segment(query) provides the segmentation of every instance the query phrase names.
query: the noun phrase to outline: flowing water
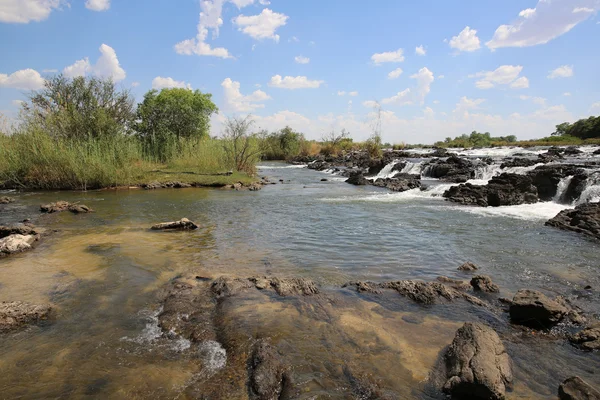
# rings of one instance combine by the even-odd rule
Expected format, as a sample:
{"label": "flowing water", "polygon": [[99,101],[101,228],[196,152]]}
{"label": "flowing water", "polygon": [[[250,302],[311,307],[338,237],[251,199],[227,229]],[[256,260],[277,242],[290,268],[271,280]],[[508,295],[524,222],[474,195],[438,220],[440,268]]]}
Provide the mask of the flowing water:
{"label": "flowing water", "polygon": [[[38,217],[36,224],[57,230],[32,251],[0,260],[0,302],[17,300],[53,304],[57,314],[46,324],[0,337],[0,398],[76,398],[155,399],[189,398],[186,386],[200,378],[209,384],[211,374],[229,361],[219,342],[206,342],[193,352],[185,339],[167,340],[157,326],[157,290],[176,276],[192,273],[215,278],[221,275],[245,277],[256,275],[306,277],[316,281],[337,300],[306,307],[292,301],[277,301],[260,294],[250,295],[230,310],[225,323],[244,332],[272,338],[291,361],[302,399],[354,398],[344,373],[346,366],[373,377],[401,398],[440,398],[439,392],[428,390],[425,380],[463,321],[486,321],[498,329],[515,363],[515,386],[508,399],[553,399],[560,381],[577,374],[600,386],[598,354],[581,353],[562,339],[526,338],[509,328],[506,319],[463,305],[418,306],[400,297],[365,298],[340,286],[351,280],[387,281],[401,279],[432,280],[441,275],[468,280],[456,267],[466,261],[474,262],[501,287],[501,295],[509,297],[523,287],[577,298],[579,306],[594,313],[600,304],[598,291],[583,291],[585,285],[600,289],[600,262],[597,242],[582,236],[544,226],[544,222],[566,207],[553,202],[500,208],[463,207],[444,202],[440,195],[449,185],[427,180],[428,190],[393,193],[374,187],[354,187],[323,173],[276,163],[265,163],[259,173],[284,182],[256,192],[198,189],[23,193],[12,193],[18,202],[0,208],[0,225],[37,215],[39,204],[59,200],[82,202],[97,211],[88,215],[55,214]],[[201,228],[192,232],[152,232],[149,225],[184,217],[194,220]],[[198,359],[211,368],[198,369]]]}

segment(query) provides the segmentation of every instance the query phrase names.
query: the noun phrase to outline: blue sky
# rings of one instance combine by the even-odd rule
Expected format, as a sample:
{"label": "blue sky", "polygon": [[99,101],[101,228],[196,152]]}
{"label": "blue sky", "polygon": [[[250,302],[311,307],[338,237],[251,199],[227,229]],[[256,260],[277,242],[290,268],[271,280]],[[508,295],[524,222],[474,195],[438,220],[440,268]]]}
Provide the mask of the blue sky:
{"label": "blue sky", "polygon": [[[60,72],[70,76],[83,75],[110,76],[140,100],[148,89],[179,86],[210,92],[221,113],[213,118],[213,134],[218,134],[225,116],[253,114],[257,127],[272,130],[289,125],[312,138],[320,138],[325,132],[346,128],[356,140],[370,136],[376,115],[381,115],[384,141],[394,142],[429,142],[477,130],[499,135],[514,134],[523,139],[548,135],[557,123],[600,114],[600,20],[597,16],[600,0],[413,1],[385,0],[362,2],[347,0],[176,0],[0,0],[0,112],[13,119],[28,90],[40,88],[44,77]],[[375,113],[377,101],[382,113]]]}

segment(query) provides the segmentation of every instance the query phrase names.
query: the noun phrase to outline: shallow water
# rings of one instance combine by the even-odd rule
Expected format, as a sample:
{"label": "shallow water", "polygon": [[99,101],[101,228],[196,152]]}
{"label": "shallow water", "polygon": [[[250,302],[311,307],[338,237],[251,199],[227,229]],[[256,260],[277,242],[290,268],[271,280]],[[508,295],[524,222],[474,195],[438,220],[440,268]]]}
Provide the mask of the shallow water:
{"label": "shallow water", "polygon": [[[51,302],[57,310],[52,322],[0,338],[0,392],[3,398],[57,398],[95,396],[99,398],[188,398],[185,387],[191,382],[211,378],[197,360],[208,357],[218,366],[223,354],[211,343],[199,354],[190,350],[185,340],[165,340],[156,324],[158,289],[176,276],[189,273],[216,278],[221,275],[246,277],[254,275],[300,276],[316,280],[336,301],[304,304],[278,300],[257,293],[230,309],[227,319],[232,329],[250,333],[255,337],[271,337],[292,361],[303,398],[352,398],[342,365],[378,378],[382,385],[404,398],[437,398],[422,386],[443,348],[451,342],[457,328],[466,320],[482,320],[496,324],[516,365],[515,389],[508,398],[552,398],[561,380],[576,373],[599,386],[597,355],[583,354],[561,341],[520,339],[497,317],[462,306],[438,306],[425,309],[403,300],[366,298],[339,287],[349,280],[435,279],[438,275],[468,279],[455,268],[467,260],[475,263],[501,287],[501,295],[509,297],[519,288],[534,288],[553,295],[577,296],[585,285],[600,288],[598,242],[579,235],[545,227],[543,222],[567,206],[553,203],[481,209],[454,205],[430,194],[443,192],[445,185],[431,180],[429,192],[390,193],[382,188],[349,186],[333,175],[278,163],[265,163],[259,172],[280,184],[267,186],[261,192],[240,192],[212,189],[192,189],[33,193],[12,193],[18,203],[0,207],[0,224],[35,216],[38,225],[57,230],[32,251],[0,260],[0,301]],[[56,214],[37,217],[39,204],[57,200],[78,201],[97,210],[89,215]],[[192,232],[149,232],[149,225],[184,217],[191,219],[202,228]],[[600,303],[595,291],[577,304],[595,313]]]}

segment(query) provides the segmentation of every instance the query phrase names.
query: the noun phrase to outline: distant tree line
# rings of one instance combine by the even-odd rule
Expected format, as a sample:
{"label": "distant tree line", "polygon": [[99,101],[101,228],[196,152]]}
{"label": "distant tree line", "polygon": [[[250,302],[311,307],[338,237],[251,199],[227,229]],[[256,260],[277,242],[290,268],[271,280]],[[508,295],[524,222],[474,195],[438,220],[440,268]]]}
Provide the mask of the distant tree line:
{"label": "distant tree line", "polygon": [[488,147],[493,145],[514,143],[517,141],[517,137],[513,135],[494,137],[493,138],[489,132],[481,133],[474,130],[470,135],[466,134],[453,138],[447,137],[444,141],[436,142],[434,146],[443,147],[455,147],[460,148],[483,147]]}
{"label": "distant tree line", "polygon": [[552,136],[568,136],[583,139],[587,139],[600,138],[600,117],[591,116],[588,118],[579,120],[573,123],[565,122],[556,126],[556,131],[552,133]]}

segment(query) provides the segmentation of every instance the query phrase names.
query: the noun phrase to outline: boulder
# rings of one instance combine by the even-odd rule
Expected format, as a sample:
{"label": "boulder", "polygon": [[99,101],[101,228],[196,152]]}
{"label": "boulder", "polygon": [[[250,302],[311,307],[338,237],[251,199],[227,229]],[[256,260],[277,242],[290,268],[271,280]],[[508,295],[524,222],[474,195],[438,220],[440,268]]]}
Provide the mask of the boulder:
{"label": "boulder", "polygon": [[495,284],[494,284],[489,276],[477,275],[471,279],[470,283],[475,291],[479,291],[491,293],[499,293],[499,287]]}
{"label": "boulder", "polygon": [[430,177],[439,179],[446,182],[461,183],[473,178],[475,175],[475,165],[467,159],[459,157],[453,154],[445,160],[435,160],[430,163],[424,171],[424,175]]}
{"label": "boulder", "polygon": [[558,186],[561,180],[562,179],[568,176],[574,175],[583,171],[580,166],[567,164],[549,164],[547,165],[539,166],[532,171],[529,171],[527,175],[532,178],[532,183],[537,189],[538,195],[541,201],[551,201],[556,195]]}
{"label": "boulder", "polygon": [[565,305],[549,298],[540,292],[533,290],[521,289],[515,295],[509,309],[511,321],[516,323],[534,328],[549,328],[561,321],[570,312]]}
{"label": "boulder", "polygon": [[563,210],[553,218],[547,221],[544,225],[555,227],[563,230],[567,230],[591,236],[600,239],[600,203],[585,203],[578,206],[574,209]]}
{"label": "boulder", "polygon": [[582,151],[578,148],[575,146],[570,146],[565,149],[564,150],[563,154],[566,155],[574,156],[578,155],[583,154],[583,151]]}
{"label": "boulder", "polygon": [[12,302],[4,302],[0,303],[0,333],[3,333],[21,328],[27,325],[34,324],[47,319],[49,316],[51,309],[50,305],[38,305],[17,301]]}
{"label": "boulder", "polygon": [[380,178],[376,180],[373,184],[375,186],[388,188],[390,190],[397,192],[402,192],[413,189],[421,187],[421,181],[419,175],[413,175],[400,173],[391,178]]}
{"label": "boulder", "polygon": [[198,226],[187,218],[182,218],[181,220],[177,221],[162,223],[156,224],[151,227],[152,230],[193,230],[198,228]]}
{"label": "boulder", "polygon": [[532,180],[529,176],[508,173],[504,173],[499,176],[493,177],[491,181],[485,186],[479,186],[468,183],[452,187],[445,192],[442,196],[449,201],[469,205],[476,205],[485,207],[489,206],[493,207],[536,203],[538,199],[536,187],[532,185]]}
{"label": "boulder", "polygon": [[571,204],[578,199],[579,199],[586,188],[588,181],[589,175],[583,170],[578,170],[575,174],[571,179],[568,186],[563,194],[559,200],[567,204]]}
{"label": "boulder", "polygon": [[456,186],[453,186],[444,192],[443,196],[448,201],[454,202],[466,205],[475,205],[484,207],[488,206],[487,198],[488,190],[487,186],[474,185],[467,183]]}
{"label": "boulder", "polygon": [[20,235],[37,235],[43,233],[44,229],[36,228],[30,224],[15,224],[17,225],[7,226],[0,225],[0,239],[8,236],[17,234]]}
{"label": "boulder", "polygon": [[600,149],[596,150],[592,153],[595,155],[600,155]]}
{"label": "boulder", "polygon": [[466,262],[458,267],[457,269],[461,271],[475,271],[479,269],[479,267],[473,263],[469,262]]}
{"label": "boulder", "polygon": [[511,160],[503,162],[500,166],[501,169],[517,167],[529,167],[534,165],[538,163],[538,161],[527,158],[518,158],[518,157]]}
{"label": "boulder", "polygon": [[0,198],[0,204],[7,204],[15,202],[15,199],[7,196],[3,196],[1,197]]}
{"label": "boulder", "polygon": [[596,322],[598,323],[593,324],[581,331],[573,335],[569,338],[572,343],[585,350],[591,351],[594,350],[600,350],[600,322]]}
{"label": "boulder", "polygon": [[290,377],[289,370],[284,364],[280,356],[274,347],[264,340],[259,340],[250,359],[250,390],[254,396],[252,398],[259,400],[277,400],[281,398],[284,391],[290,383]]}
{"label": "boulder", "polygon": [[512,383],[512,363],[497,333],[491,328],[480,323],[465,323],[457,332],[453,341],[444,356],[447,380],[442,388],[444,392],[450,394],[452,398],[463,399],[500,400],[505,398],[506,388]]}
{"label": "boulder", "polygon": [[571,377],[562,382],[558,390],[559,400],[600,400],[600,392],[576,375],[575,377]]}
{"label": "boulder", "polygon": [[0,239],[0,256],[12,254],[22,252],[30,249],[34,242],[39,238],[35,235],[27,235],[13,234]]}
{"label": "boulder", "polygon": [[58,212],[69,211],[76,214],[81,213],[89,213],[94,211],[87,206],[75,203],[71,203],[64,201],[58,201],[58,202],[46,204],[47,205],[41,205],[40,208],[41,212],[48,213],[54,213]]}
{"label": "boulder", "polygon": [[357,185],[369,185],[371,182],[365,178],[362,171],[353,171],[350,175],[350,176],[345,182],[350,184]]}

